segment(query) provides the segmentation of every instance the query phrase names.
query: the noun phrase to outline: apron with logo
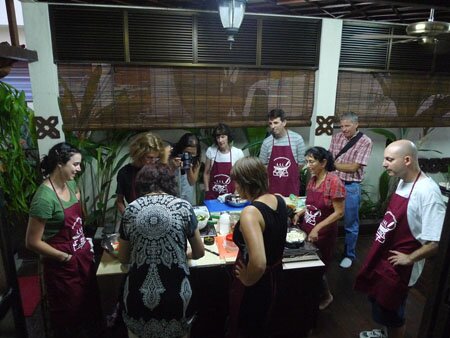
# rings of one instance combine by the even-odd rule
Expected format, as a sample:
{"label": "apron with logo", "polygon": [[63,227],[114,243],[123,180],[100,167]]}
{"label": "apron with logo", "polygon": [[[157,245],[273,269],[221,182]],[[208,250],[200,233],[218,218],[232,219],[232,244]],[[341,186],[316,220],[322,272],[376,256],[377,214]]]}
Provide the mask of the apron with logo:
{"label": "apron with logo", "polygon": [[267,169],[268,170],[269,186],[269,193],[278,193],[284,196],[288,196],[292,194],[298,195],[300,190],[299,169],[291,148],[289,133],[287,135],[290,144],[286,146],[275,146],[273,138],[272,150]]}
{"label": "apron with logo", "polygon": [[394,255],[388,250],[395,250],[403,253],[408,254],[420,248],[421,244],[414,238],[409,227],[407,217],[407,208],[410,197],[416,183],[421,173],[419,174],[414,182],[408,197],[403,197],[397,194],[393,195],[383,219],[380,224],[376,234],[375,239],[363,265],[357,275],[355,285],[355,289],[366,293],[380,305],[389,310],[396,310],[405,301],[408,291],[408,285],[412,270],[413,265],[404,266],[400,265],[394,266],[388,261],[388,257]]}
{"label": "apron with logo", "polygon": [[93,251],[90,243],[85,237],[83,232],[81,207],[79,202],[65,209],[61,201],[57,195],[64,212],[64,225],[56,235],[49,239],[47,243],[54,248],[72,255],[70,261],[62,262],[48,258],[43,258],[43,271],[51,322],[54,327],[64,328],[77,326],[86,321],[92,322],[99,319],[101,314],[98,289],[96,281]]}
{"label": "apron with logo", "polygon": [[216,199],[220,195],[234,192],[234,184],[231,179],[230,174],[232,166],[232,152],[230,148],[230,162],[216,162],[217,152],[216,153],[210,173],[209,190],[205,195],[205,199],[209,200],[212,199]]}
{"label": "apron with logo", "polygon": [[[310,233],[315,226],[332,214],[334,210],[332,205],[330,206],[326,205],[323,191],[316,191],[308,188],[305,204],[306,204],[306,209],[302,224],[301,224],[300,228],[308,234]],[[337,222],[332,223],[319,231],[318,236],[318,240],[314,243],[320,251],[322,260],[327,267],[333,258],[333,257],[338,231]],[[325,179],[321,184],[325,184]]]}

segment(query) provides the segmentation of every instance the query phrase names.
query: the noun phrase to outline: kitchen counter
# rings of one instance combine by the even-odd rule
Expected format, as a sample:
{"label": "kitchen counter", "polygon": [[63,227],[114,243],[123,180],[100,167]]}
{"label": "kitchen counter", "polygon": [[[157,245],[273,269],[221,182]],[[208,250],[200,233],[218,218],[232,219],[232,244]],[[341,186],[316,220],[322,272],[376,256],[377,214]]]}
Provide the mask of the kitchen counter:
{"label": "kitchen counter", "polygon": [[[237,252],[227,252],[223,247],[223,237],[218,236],[214,244],[209,246],[205,246],[205,254],[202,258],[195,260],[189,260],[188,264],[192,268],[215,267],[234,263]],[[128,269],[126,265],[120,263],[117,258],[105,250],[102,255],[97,271],[97,276],[120,275],[125,274]],[[317,255],[313,254],[296,262],[283,262],[283,270],[317,267],[323,267],[324,265]]]}
{"label": "kitchen counter", "polygon": [[[191,338],[215,337],[220,338],[224,336],[224,330],[226,319],[228,315],[228,291],[232,278],[232,268],[236,253],[225,252],[221,244],[221,237],[217,237],[215,244],[204,247],[218,254],[205,251],[205,256],[197,260],[189,261],[193,294],[192,305],[198,310],[196,319],[191,330]],[[273,337],[304,337],[315,325],[317,316],[321,281],[325,266],[316,254],[302,257],[298,262],[283,262],[283,278],[277,303],[274,310],[273,323]],[[97,271],[97,278],[101,294],[102,308],[105,315],[111,314],[118,300],[120,290],[122,286],[127,267],[121,264],[116,257],[104,250]]]}

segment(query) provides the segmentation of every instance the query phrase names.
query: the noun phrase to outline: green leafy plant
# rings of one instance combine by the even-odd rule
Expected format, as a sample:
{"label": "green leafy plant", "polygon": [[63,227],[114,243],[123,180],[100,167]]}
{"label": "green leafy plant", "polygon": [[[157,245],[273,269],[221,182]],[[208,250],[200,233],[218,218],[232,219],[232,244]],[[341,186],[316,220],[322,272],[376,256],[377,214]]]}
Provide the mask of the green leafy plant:
{"label": "green leafy plant", "polygon": [[35,130],[34,117],[33,111],[27,105],[25,99],[25,93],[5,83],[0,81],[0,188],[3,192],[7,205],[7,219],[15,223],[18,216],[26,218],[31,200],[37,188],[38,178],[37,166],[39,158],[37,150],[37,138]]}
{"label": "green leafy plant", "polygon": [[[100,139],[96,139],[99,135],[89,132],[75,134],[71,133],[66,135],[66,140],[81,150],[83,158],[83,170],[81,174],[78,178],[78,185],[80,189],[82,205],[85,215],[85,224],[89,226],[104,226],[108,221],[115,222],[116,214],[116,209],[113,203],[109,203],[117,196],[111,193],[111,185],[114,178],[129,156],[128,152],[121,156],[120,155],[127,144],[129,139],[134,134],[131,132],[121,131],[107,131]],[[112,217],[108,218],[112,213]]]}
{"label": "green leafy plant", "polygon": [[374,219],[378,220],[382,218],[384,208],[383,210],[380,206],[381,199],[377,201],[373,201],[367,189],[367,188],[371,186],[362,185],[361,190],[361,202],[359,211],[361,219]]}
{"label": "green leafy plant", "polygon": [[[377,205],[383,213],[386,208],[389,200],[392,193],[394,192],[398,182],[398,178],[389,176],[385,170],[379,177],[379,200],[373,204]],[[376,134],[384,136],[386,139],[386,146],[393,142],[397,140],[406,138],[410,130],[409,128],[398,128],[398,136],[393,132],[389,130],[382,128],[374,128],[370,130]],[[421,133],[419,136],[419,140],[415,143],[419,151],[424,152],[434,152],[442,154],[440,151],[432,149],[427,149],[422,147],[423,143],[429,135],[429,134],[433,132],[434,128],[422,128]]]}
{"label": "green leafy plant", "polygon": [[262,144],[267,135],[267,128],[265,127],[246,127],[248,128],[244,128],[244,132],[247,139],[248,143],[242,148],[243,150],[248,149],[250,156],[254,156],[258,157],[259,155]]}

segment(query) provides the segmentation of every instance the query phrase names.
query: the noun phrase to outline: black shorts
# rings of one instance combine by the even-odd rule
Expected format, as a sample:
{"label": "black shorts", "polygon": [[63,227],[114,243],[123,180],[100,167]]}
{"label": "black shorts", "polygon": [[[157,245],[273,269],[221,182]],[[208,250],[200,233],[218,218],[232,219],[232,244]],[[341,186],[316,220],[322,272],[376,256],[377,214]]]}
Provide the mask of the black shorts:
{"label": "black shorts", "polygon": [[372,316],[373,320],[379,324],[383,325],[387,327],[397,328],[403,326],[405,323],[405,316],[406,298],[399,307],[395,310],[389,310],[383,307],[372,298],[368,297],[372,304]]}

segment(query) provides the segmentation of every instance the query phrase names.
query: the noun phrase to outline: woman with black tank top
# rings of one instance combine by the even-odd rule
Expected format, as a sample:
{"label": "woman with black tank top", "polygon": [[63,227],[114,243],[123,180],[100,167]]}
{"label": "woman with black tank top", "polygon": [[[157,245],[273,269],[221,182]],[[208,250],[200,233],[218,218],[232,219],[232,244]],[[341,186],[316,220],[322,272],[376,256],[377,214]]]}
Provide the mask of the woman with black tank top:
{"label": "woman with black tank top", "polygon": [[227,337],[267,337],[270,333],[270,313],[275,300],[278,282],[281,276],[282,268],[281,262],[283,253],[287,229],[287,210],[283,197],[268,193],[268,180],[266,168],[258,158],[252,157],[246,157],[237,161],[231,171],[231,178],[235,182],[237,191],[241,197],[250,200],[252,204],[244,208],[234,231],[233,240],[240,249],[233,269],[234,277],[230,293],[230,314]]}

